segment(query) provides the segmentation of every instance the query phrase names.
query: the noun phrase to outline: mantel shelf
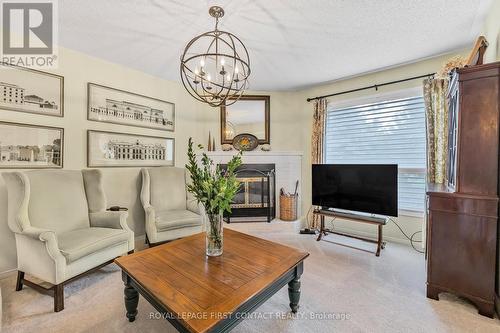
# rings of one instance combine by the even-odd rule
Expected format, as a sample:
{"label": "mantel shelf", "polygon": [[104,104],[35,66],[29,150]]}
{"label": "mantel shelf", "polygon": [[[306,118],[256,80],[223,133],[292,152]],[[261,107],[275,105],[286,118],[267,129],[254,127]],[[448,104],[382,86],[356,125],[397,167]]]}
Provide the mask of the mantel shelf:
{"label": "mantel shelf", "polygon": [[[299,151],[260,151],[255,150],[257,151],[245,151],[244,150],[243,155],[252,156],[303,156],[303,152]],[[209,156],[230,156],[234,155],[239,151],[235,150],[230,150],[232,151],[205,151],[205,153]]]}

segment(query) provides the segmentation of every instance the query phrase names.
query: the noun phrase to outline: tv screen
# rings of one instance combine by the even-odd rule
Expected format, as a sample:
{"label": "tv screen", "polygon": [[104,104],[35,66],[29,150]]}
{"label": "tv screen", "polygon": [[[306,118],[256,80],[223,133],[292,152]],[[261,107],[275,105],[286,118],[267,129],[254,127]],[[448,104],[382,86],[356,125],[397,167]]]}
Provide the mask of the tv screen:
{"label": "tv screen", "polygon": [[397,179],[398,167],[394,164],[389,165],[371,164],[362,165],[340,164],[314,164],[312,167],[312,205],[321,206],[325,209],[329,208],[333,208],[390,216],[398,216],[398,177]]}

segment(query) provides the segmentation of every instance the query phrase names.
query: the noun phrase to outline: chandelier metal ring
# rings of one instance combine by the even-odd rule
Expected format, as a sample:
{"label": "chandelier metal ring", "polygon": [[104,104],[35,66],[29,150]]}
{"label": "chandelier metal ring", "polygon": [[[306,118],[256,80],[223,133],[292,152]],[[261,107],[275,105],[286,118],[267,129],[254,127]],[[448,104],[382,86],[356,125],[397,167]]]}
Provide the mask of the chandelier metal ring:
{"label": "chandelier metal ring", "polygon": [[233,34],[226,31],[218,30],[218,19],[225,14],[222,8],[215,6],[210,8],[209,12],[216,20],[215,30],[198,35],[187,44],[181,57],[180,70],[181,80],[185,88],[191,96],[200,101],[215,107],[223,105],[230,105],[236,102],[248,87],[248,78],[250,74],[250,61],[247,49],[240,39]]}

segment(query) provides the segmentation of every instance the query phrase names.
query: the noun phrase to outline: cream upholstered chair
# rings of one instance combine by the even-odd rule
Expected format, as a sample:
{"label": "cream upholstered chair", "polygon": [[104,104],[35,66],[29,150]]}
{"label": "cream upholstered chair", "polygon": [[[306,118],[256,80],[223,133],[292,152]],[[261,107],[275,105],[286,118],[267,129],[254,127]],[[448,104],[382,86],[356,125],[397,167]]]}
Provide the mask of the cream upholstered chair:
{"label": "cream upholstered chair", "polygon": [[[102,186],[100,170],[69,171],[65,170],[38,170],[36,171],[3,173],[8,191],[8,223],[11,230],[15,233],[18,263],[18,278],[16,290],[21,290],[24,284],[43,292],[54,293],[54,312],[61,311],[64,307],[64,285],[84,273],[111,263],[113,259],[134,250],[134,235],[126,223],[127,213],[120,211],[106,211],[106,200]],[[52,287],[46,288],[24,278],[24,273],[50,283]]]}
{"label": "cream upholstered chair", "polygon": [[152,245],[183,237],[196,233],[201,232],[202,228],[201,218],[198,205],[194,199],[189,199],[187,194],[186,185],[186,172],[184,168],[168,167],[155,167],[141,169],[142,177],[142,182],[141,199],[145,212],[146,243]]}

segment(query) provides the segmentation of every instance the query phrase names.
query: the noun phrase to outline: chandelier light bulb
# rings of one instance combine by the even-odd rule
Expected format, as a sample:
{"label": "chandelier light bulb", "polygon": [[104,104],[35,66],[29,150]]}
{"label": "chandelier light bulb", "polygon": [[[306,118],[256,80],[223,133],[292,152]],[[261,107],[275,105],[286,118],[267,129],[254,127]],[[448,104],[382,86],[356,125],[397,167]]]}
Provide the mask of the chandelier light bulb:
{"label": "chandelier light bulb", "polygon": [[205,89],[207,90],[211,90],[212,89],[211,82],[211,77],[210,73],[207,73],[206,78],[206,85]]}
{"label": "chandelier light bulb", "polygon": [[203,68],[205,66],[205,62],[204,58],[201,58],[200,61],[200,66]]}
{"label": "chandelier light bulb", "polygon": [[225,60],[223,56],[220,61],[221,66],[224,66],[225,64]]}
{"label": "chandelier light bulb", "polygon": [[239,73],[239,68],[237,67],[235,67],[234,71],[237,76]]}
{"label": "chandelier light bulb", "polygon": [[199,79],[198,81],[199,77],[199,71],[197,66],[194,71],[195,76],[193,82],[196,85],[200,83]]}

